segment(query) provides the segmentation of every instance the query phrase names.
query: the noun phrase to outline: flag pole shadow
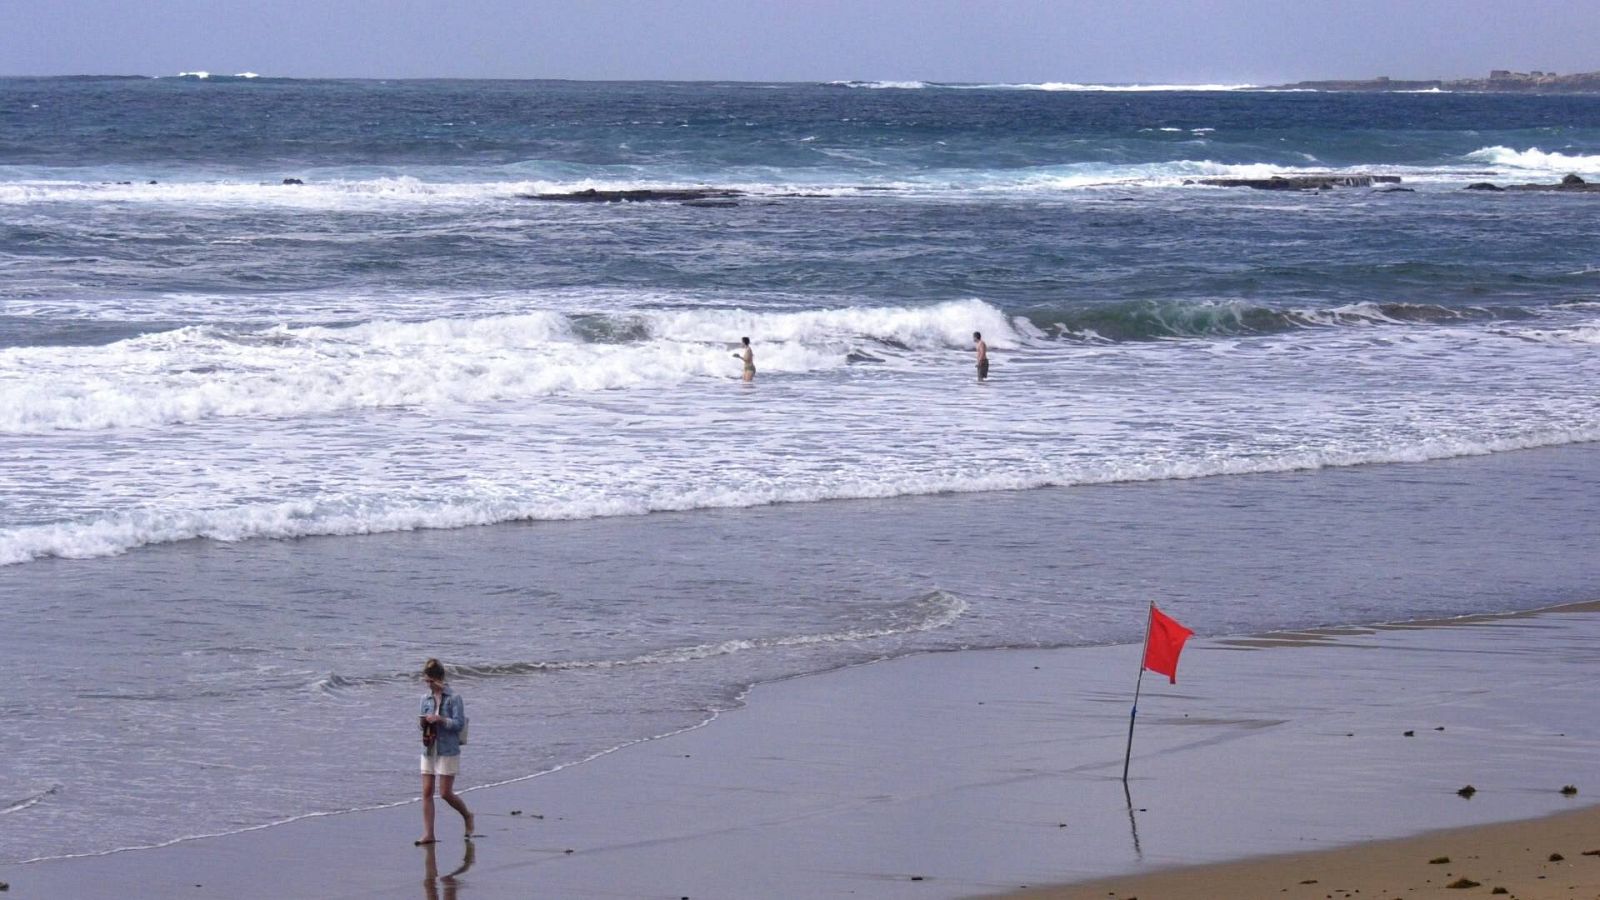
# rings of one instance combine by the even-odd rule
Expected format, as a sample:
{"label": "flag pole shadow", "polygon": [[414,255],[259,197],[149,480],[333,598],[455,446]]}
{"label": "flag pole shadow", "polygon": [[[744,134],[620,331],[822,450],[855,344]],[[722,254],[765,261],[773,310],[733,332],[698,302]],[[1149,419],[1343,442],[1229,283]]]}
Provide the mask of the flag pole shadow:
{"label": "flag pole shadow", "polygon": [[1133,849],[1136,859],[1141,862],[1143,861],[1142,850],[1138,833],[1134,806],[1131,797],[1131,793],[1128,783],[1124,780],[1123,785],[1131,833]]}

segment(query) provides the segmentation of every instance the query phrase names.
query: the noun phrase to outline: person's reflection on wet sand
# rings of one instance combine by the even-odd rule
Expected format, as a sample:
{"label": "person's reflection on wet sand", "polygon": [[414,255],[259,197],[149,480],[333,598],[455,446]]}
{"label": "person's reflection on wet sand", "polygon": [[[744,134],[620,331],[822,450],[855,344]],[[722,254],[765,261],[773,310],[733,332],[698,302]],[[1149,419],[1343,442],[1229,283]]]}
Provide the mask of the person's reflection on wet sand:
{"label": "person's reflection on wet sand", "polygon": [[[425,900],[456,900],[459,883],[457,877],[467,872],[475,862],[475,844],[470,840],[465,842],[464,856],[460,865],[453,871],[441,877],[438,875],[437,856],[437,844],[424,845],[425,853],[425,866],[423,882]],[[439,888],[442,883],[443,888],[442,897]]]}

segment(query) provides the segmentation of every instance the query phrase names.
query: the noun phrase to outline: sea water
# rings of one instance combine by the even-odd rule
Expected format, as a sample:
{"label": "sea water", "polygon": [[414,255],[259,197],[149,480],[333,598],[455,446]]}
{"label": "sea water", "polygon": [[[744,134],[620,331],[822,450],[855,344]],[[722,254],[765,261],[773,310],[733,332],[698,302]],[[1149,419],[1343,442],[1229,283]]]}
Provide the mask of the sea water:
{"label": "sea water", "polygon": [[[1600,398],[1600,206],[1591,194],[1465,192],[1466,183],[1600,179],[1600,97],[1094,89],[1071,85],[804,84],[332,81],[184,76],[176,79],[0,79],[0,651],[13,680],[0,705],[17,750],[0,770],[0,861],[112,851],[413,797],[415,671],[429,655],[453,665],[475,721],[464,783],[517,779],[707,720],[756,682],[924,650],[1136,641],[1150,599],[1206,634],[1519,608],[1594,597]],[[1197,185],[1195,179],[1328,172],[1399,174],[1406,190],[1271,192]],[[716,204],[558,202],[537,194],[706,187],[740,192]],[[990,345],[992,378],[975,380],[972,332]],[[739,337],[755,346],[757,381],[740,384]]]}

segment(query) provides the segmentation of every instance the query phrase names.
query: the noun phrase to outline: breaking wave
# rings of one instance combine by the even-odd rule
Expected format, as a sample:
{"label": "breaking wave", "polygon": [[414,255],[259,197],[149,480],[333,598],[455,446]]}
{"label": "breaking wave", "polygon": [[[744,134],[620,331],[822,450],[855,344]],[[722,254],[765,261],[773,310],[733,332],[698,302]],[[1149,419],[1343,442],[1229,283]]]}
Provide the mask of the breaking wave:
{"label": "breaking wave", "polygon": [[[553,207],[535,196],[574,194],[586,191],[633,191],[730,190],[765,199],[799,203],[815,197],[854,197],[870,191],[874,197],[1013,193],[1049,193],[1095,187],[1178,186],[1188,179],[1208,177],[1255,178],[1309,173],[1368,172],[1371,167],[1348,169],[1268,163],[1226,163],[1203,158],[1138,162],[1091,161],[1001,168],[906,167],[888,168],[867,161],[861,166],[729,168],[714,185],[691,173],[636,174],[625,177],[609,174],[573,177],[509,177],[503,180],[451,181],[404,175],[374,178],[321,177],[294,171],[301,184],[259,180],[171,181],[109,177],[100,181],[33,179],[0,181],[0,207],[50,203],[91,204],[109,203],[200,208],[271,208],[317,210],[352,210],[516,204],[533,210]],[[834,162],[842,155],[826,148],[820,152]]]}
{"label": "breaking wave", "polygon": [[1191,479],[1214,476],[1286,472],[1383,463],[1419,462],[1600,440],[1600,426],[1581,425],[1568,428],[1538,428],[1510,437],[1476,439],[1439,437],[1390,445],[1148,461],[1143,460],[1066,462],[1041,471],[956,475],[909,474],[898,480],[837,476],[825,482],[774,483],[732,492],[715,485],[663,485],[652,493],[622,497],[557,498],[520,495],[500,488],[468,489],[455,499],[430,501],[390,497],[357,497],[245,504],[217,509],[118,512],[83,521],[24,526],[0,531],[0,566],[47,558],[88,558],[118,555],[140,546],[203,538],[230,542],[248,539],[351,535],[458,528],[518,521],[572,520],[698,509],[745,508],[782,503],[1016,490],[1079,485]]}
{"label": "breaking wave", "polygon": [[1040,331],[1081,339],[1118,342],[1172,338],[1195,338],[1278,333],[1307,328],[1458,323],[1477,321],[1527,318],[1535,313],[1518,308],[1447,307],[1424,304],[1365,302],[1327,308],[1280,309],[1236,301],[1138,301],[1103,305],[1031,311],[1028,318]]}
{"label": "breaking wave", "polygon": [[943,83],[912,80],[895,81],[891,80],[869,81],[828,81],[829,86],[870,89],[908,89],[912,90],[934,88],[950,90],[1010,90],[1076,92],[1179,92],[1198,91],[1205,92],[1250,90],[1256,86],[1248,84],[1150,84],[1122,83],[1118,84],[1058,82],[1016,83]]}
{"label": "breaking wave", "polygon": [[563,393],[673,384],[691,379],[732,377],[727,356],[741,334],[760,335],[762,370],[783,373],[817,372],[845,366],[866,346],[880,360],[893,353],[968,346],[972,330],[983,330],[999,348],[1026,340],[1005,312],[980,301],[967,299],[921,308],[855,308],[784,313],[737,310],[660,311],[588,316],[548,312],[415,322],[377,321],[351,327],[276,327],[243,331],[198,325],[140,336],[97,347],[19,347],[0,350],[0,434],[158,426],[217,418],[321,415],[345,410],[490,402]]}
{"label": "breaking wave", "polygon": [[913,368],[919,354],[969,348],[973,330],[981,331],[996,349],[1042,345],[1058,340],[1117,342],[1275,334],[1302,329],[1422,325],[1523,320],[1538,317],[1537,310],[1369,302],[1322,308],[1277,308],[1236,301],[1140,301],[1036,307],[1017,317],[977,298],[916,307],[856,307],[779,312],[711,308],[602,313],[539,311],[467,318],[369,322],[352,326],[282,325],[253,329],[193,326],[141,335],[98,346],[31,346],[0,349],[0,435],[150,427],[223,418],[316,416],[357,409],[424,408],[530,399],[549,395],[636,388],[733,377],[728,355],[740,335],[757,335],[763,372],[813,375],[864,363]]}
{"label": "breaking wave", "polygon": [[1256,86],[1248,84],[1107,84],[1060,82],[1045,82],[1041,83],[1006,83],[951,86],[972,89],[1052,91],[1063,92],[1209,92],[1250,90]]}
{"label": "breaking wave", "polygon": [[1600,155],[1568,154],[1557,151],[1549,152],[1534,148],[1522,151],[1503,146],[1493,146],[1480,149],[1467,154],[1466,158],[1473,161],[1513,169],[1544,173],[1559,173],[1584,172],[1600,174]]}
{"label": "breaking wave", "polygon": [[914,80],[906,81],[891,81],[834,81],[826,83],[830,86],[870,89],[898,89],[911,90],[922,89],[930,86],[928,82]]}

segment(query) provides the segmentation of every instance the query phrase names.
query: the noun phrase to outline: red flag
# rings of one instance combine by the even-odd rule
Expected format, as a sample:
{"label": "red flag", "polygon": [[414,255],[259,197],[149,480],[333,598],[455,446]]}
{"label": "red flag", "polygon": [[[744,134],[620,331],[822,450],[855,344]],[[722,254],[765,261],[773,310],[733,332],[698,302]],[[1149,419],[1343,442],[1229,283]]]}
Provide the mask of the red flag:
{"label": "red flag", "polygon": [[1179,656],[1186,640],[1194,633],[1164,614],[1152,604],[1150,624],[1144,659],[1144,668],[1168,676],[1171,683],[1176,684],[1176,672]]}

